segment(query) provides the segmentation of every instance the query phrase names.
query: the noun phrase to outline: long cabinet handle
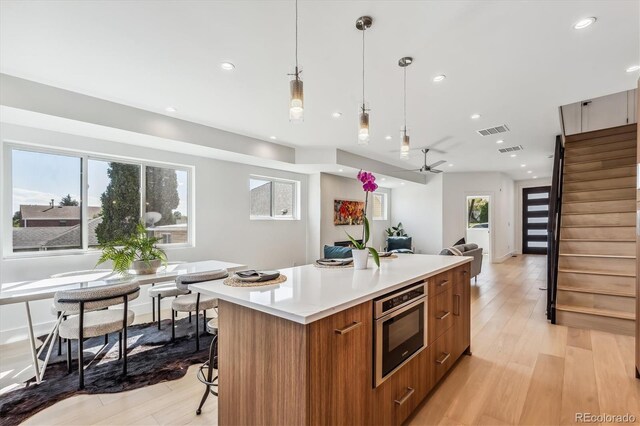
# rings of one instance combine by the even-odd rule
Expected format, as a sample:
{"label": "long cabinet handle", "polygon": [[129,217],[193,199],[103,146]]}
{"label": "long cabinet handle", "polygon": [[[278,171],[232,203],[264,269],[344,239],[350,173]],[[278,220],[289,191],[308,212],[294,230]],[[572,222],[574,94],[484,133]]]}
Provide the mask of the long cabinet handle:
{"label": "long cabinet handle", "polygon": [[445,353],[443,357],[440,359],[436,360],[436,363],[439,364],[443,364],[450,358],[451,354],[452,353]]}
{"label": "long cabinet handle", "polygon": [[448,311],[444,312],[441,316],[435,317],[439,320],[442,320],[448,317],[451,313],[450,311]]}
{"label": "long cabinet handle", "polygon": [[447,280],[444,281],[438,284],[439,287],[441,287],[445,286],[449,284],[449,281]]}
{"label": "long cabinet handle", "polygon": [[336,329],[334,330],[336,334],[342,335],[346,334],[359,327],[363,324],[360,322],[354,321],[352,324],[341,329]]}
{"label": "long cabinet handle", "polygon": [[454,310],[454,314],[455,316],[459,316],[460,314],[461,296],[462,295],[456,294],[454,296],[456,300],[455,308]]}
{"label": "long cabinet handle", "polygon": [[402,405],[412,396],[415,391],[413,388],[409,387],[407,387],[407,391],[403,397],[399,399],[394,400],[395,403],[401,406]]}

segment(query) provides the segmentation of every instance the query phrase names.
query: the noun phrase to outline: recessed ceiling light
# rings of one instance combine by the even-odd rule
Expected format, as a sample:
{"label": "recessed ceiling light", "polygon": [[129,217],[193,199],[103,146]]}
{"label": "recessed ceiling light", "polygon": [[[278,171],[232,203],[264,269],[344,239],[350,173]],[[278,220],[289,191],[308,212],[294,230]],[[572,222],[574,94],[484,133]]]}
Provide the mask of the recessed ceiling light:
{"label": "recessed ceiling light", "polygon": [[383,178],[380,179],[383,181],[385,181],[387,179],[383,177]]}
{"label": "recessed ceiling light", "polygon": [[521,164],[520,167],[524,168],[525,166],[526,168],[526,164]]}
{"label": "recessed ceiling light", "polygon": [[387,140],[391,140],[392,138],[392,136],[388,135],[384,138]]}
{"label": "recessed ceiling light", "polygon": [[628,73],[634,72],[640,70],[640,65],[634,65],[627,68],[626,71]]}
{"label": "recessed ceiling light", "polygon": [[538,177],[537,176],[533,176],[533,179],[537,179]]}
{"label": "recessed ceiling light", "polygon": [[401,182],[401,185],[405,185],[405,182]]}
{"label": "recessed ceiling light", "polygon": [[501,144],[504,143],[504,140],[497,140],[496,142],[497,144]]}
{"label": "recessed ceiling light", "polygon": [[337,171],[342,172],[344,171],[344,170],[342,168]]}
{"label": "recessed ceiling light", "polygon": [[530,170],[528,170],[527,173],[530,174],[533,172]]}
{"label": "recessed ceiling light", "polygon": [[278,138],[275,136],[270,136],[271,141],[272,140],[276,140]]}
{"label": "recessed ceiling light", "polygon": [[340,118],[342,115],[342,113],[338,111],[332,113],[332,117],[336,118]]}
{"label": "recessed ceiling light", "polygon": [[583,29],[587,27],[596,22],[597,18],[595,17],[590,17],[582,19],[574,24],[574,29]]}
{"label": "recessed ceiling light", "polygon": [[517,154],[512,154],[509,156],[513,158],[517,157]]}
{"label": "recessed ceiling light", "polygon": [[438,75],[433,78],[433,82],[439,82],[443,81],[446,77],[446,75],[441,74],[443,75]]}
{"label": "recessed ceiling light", "polygon": [[451,163],[447,166],[451,167],[455,166]]}
{"label": "recessed ceiling light", "polygon": [[220,65],[221,69],[225,70],[226,71],[230,71],[235,69],[235,65],[233,63],[229,62],[222,62]]}
{"label": "recessed ceiling light", "polygon": [[165,108],[166,111],[172,113],[176,112],[177,111],[175,107],[169,106]]}
{"label": "recessed ceiling light", "polygon": [[481,117],[480,114],[476,114],[478,113],[471,115],[471,119],[479,119]]}

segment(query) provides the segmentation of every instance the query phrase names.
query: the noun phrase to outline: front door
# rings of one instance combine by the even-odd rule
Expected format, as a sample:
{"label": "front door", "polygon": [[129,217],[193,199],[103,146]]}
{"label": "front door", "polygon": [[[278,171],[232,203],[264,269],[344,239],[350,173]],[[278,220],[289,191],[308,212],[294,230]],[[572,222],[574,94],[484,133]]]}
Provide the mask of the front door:
{"label": "front door", "polygon": [[522,254],[547,254],[547,235],[549,208],[550,185],[541,187],[523,188],[523,206],[522,227],[523,231],[522,244]]}

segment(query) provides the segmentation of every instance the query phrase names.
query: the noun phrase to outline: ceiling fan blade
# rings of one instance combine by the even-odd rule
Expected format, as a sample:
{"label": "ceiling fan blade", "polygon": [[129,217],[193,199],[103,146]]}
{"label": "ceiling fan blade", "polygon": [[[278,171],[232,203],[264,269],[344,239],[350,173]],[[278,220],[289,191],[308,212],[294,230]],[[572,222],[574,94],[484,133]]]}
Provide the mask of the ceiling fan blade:
{"label": "ceiling fan blade", "polygon": [[447,162],[446,160],[442,160],[438,161],[428,166],[431,168],[436,167]]}
{"label": "ceiling fan blade", "polygon": [[421,167],[420,169],[400,169],[394,171],[401,172],[417,172],[422,171]]}
{"label": "ceiling fan blade", "polygon": [[440,173],[444,172],[442,171],[443,170],[433,169],[428,170],[432,173]]}

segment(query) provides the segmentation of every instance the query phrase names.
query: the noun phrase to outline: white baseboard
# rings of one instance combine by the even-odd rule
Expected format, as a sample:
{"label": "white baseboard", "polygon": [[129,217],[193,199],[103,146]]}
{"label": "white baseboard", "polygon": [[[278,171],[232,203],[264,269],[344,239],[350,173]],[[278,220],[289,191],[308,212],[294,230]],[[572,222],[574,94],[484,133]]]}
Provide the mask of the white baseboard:
{"label": "white baseboard", "polygon": [[514,252],[510,252],[502,256],[496,258],[492,260],[492,263],[502,263],[511,257],[512,257],[513,253]]}

